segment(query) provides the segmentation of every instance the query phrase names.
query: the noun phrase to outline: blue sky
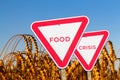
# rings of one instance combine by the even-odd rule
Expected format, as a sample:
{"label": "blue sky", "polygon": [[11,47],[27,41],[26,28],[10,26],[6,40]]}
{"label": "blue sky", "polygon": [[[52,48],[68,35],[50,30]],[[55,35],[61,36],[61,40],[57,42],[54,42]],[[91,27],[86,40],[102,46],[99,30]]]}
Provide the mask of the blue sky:
{"label": "blue sky", "polygon": [[0,0],[0,39],[0,51],[10,37],[16,34],[30,34],[34,35],[31,30],[30,27],[31,23],[35,21],[45,20],[48,19],[52,19],[68,17],[85,15],[89,17],[90,21],[90,22],[86,30],[87,31],[103,30],[104,29],[109,30],[110,34],[109,39],[113,42],[116,52],[120,47],[120,35],[119,37],[120,31],[120,1],[118,0],[58,0],[18,0]]}

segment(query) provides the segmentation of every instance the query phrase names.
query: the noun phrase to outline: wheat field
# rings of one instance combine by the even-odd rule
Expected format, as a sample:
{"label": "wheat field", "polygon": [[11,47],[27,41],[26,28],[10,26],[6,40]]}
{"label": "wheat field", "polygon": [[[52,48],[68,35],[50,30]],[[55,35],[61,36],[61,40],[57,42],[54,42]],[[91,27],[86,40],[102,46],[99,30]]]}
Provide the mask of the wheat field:
{"label": "wheat field", "polygon": [[[97,61],[92,71],[88,72],[84,70],[80,64],[77,59],[73,61],[70,62],[67,68],[63,69],[59,69],[54,63],[52,59],[49,57],[48,53],[44,50],[42,51],[35,39],[32,35],[24,34],[21,34],[13,36],[9,41],[8,41],[0,54],[0,80],[120,80],[120,58],[117,58],[116,54],[114,50],[113,45],[111,41],[108,41],[102,50],[98,60]],[[25,49],[24,51],[16,50],[16,48],[21,40],[23,40],[23,45],[25,45]],[[10,43],[11,45],[13,41],[14,42],[12,46],[10,46]],[[117,63],[117,64],[114,63],[118,62]],[[9,45],[10,47],[9,49]],[[117,70],[116,68],[117,66]]]}

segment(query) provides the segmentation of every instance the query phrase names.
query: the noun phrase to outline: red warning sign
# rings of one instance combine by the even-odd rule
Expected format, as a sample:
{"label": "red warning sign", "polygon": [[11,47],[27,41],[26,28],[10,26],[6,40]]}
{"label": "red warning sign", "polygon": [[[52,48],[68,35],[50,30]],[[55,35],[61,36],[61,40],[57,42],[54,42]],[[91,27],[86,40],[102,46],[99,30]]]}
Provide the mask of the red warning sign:
{"label": "red warning sign", "polygon": [[85,29],[86,29],[88,22],[88,18],[85,16],[77,16],[79,17],[74,17],[58,19],[51,20],[41,21],[34,22],[31,26],[32,31],[33,31],[38,38],[39,40],[43,45],[46,49],[53,60],[59,68],[65,68],[68,64],[70,60],[70,59],[74,52],[78,43],[79,43],[80,39],[81,38],[83,34]]}
{"label": "red warning sign", "polygon": [[83,36],[80,41],[79,46],[78,44],[76,51],[75,49],[75,54],[81,64],[86,71],[89,71],[93,69],[91,68],[93,68],[96,61],[105,43],[108,37],[109,33],[110,32],[103,30],[105,31],[100,31],[92,32],[84,33]]}

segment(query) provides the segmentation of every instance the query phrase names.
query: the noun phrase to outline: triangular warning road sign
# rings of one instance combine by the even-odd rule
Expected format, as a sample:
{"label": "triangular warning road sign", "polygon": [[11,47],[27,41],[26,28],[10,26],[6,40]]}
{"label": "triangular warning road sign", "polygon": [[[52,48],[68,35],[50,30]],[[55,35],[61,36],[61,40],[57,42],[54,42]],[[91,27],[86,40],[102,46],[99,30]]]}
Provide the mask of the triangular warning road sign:
{"label": "triangular warning road sign", "polygon": [[84,31],[87,26],[88,22],[88,18],[85,16],[80,16],[76,17],[66,18],[50,20],[42,21],[38,21],[33,23],[31,27],[31,28],[40,41],[46,49],[52,58],[53,60],[59,68],[65,68],[68,64],[72,55],[73,54],[76,47],[81,38]]}
{"label": "triangular warning road sign", "polygon": [[109,35],[108,31],[103,30],[105,31],[100,31],[92,32],[84,33],[82,38],[81,39],[79,44],[76,50],[75,49],[75,54],[81,64],[86,71],[88,71],[92,70],[93,67],[100,53],[100,52],[102,49],[108,37],[108,33]]}

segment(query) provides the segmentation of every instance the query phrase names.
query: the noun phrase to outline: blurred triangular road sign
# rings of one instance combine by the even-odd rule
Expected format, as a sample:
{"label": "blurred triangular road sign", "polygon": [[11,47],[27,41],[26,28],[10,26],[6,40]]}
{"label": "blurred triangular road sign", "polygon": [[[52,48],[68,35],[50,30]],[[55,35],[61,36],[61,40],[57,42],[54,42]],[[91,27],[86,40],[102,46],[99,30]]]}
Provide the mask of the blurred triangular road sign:
{"label": "blurred triangular road sign", "polygon": [[75,54],[79,61],[82,65],[85,70],[88,71],[92,70],[92,67],[93,69],[95,62],[96,64],[96,60],[97,60],[101,50],[102,50],[103,47],[108,37],[109,33],[108,31],[102,30],[104,31],[100,31],[92,32],[84,33],[83,36],[80,41],[79,46],[78,44],[76,51],[75,49]]}
{"label": "blurred triangular road sign", "polygon": [[88,18],[85,16],[80,16],[76,17],[64,18],[51,20],[39,21],[33,22],[33,24],[31,26],[32,31],[33,31],[39,40],[43,45],[46,49],[53,60],[59,68],[65,68],[68,64],[70,60],[70,59],[74,52],[78,43],[79,43],[80,39],[82,36],[87,26],[88,22]]}

